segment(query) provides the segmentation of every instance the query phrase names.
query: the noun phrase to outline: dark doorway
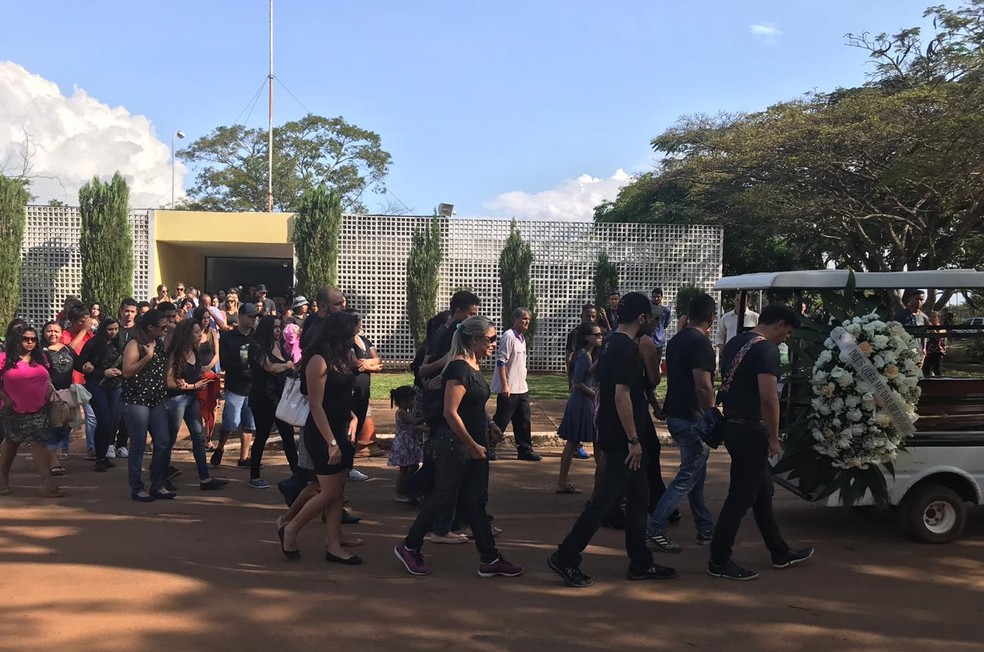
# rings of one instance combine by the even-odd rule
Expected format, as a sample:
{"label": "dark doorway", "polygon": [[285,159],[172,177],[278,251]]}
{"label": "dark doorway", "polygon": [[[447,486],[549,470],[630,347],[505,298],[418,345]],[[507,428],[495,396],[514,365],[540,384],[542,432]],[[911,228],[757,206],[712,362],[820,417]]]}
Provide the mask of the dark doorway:
{"label": "dark doorway", "polygon": [[262,283],[266,285],[271,298],[279,296],[290,298],[293,285],[293,259],[269,258],[215,257],[205,257],[205,270],[206,286],[209,291],[216,291],[221,288],[227,290],[232,287],[241,286],[245,289]]}

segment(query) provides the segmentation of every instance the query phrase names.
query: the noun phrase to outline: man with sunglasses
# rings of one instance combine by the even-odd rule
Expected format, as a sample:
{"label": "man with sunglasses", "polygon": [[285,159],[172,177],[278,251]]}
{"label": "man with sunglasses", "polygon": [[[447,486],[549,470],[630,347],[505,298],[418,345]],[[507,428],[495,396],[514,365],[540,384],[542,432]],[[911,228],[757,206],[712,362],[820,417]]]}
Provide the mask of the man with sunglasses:
{"label": "man with sunglasses", "polygon": [[511,422],[517,449],[517,460],[538,462],[543,458],[533,450],[532,442],[529,397],[529,388],[527,382],[527,347],[525,334],[529,329],[532,318],[531,310],[520,306],[512,312],[513,324],[512,328],[504,332],[500,340],[496,360],[496,371],[493,376],[491,391],[497,394],[497,406],[493,420],[501,431]]}

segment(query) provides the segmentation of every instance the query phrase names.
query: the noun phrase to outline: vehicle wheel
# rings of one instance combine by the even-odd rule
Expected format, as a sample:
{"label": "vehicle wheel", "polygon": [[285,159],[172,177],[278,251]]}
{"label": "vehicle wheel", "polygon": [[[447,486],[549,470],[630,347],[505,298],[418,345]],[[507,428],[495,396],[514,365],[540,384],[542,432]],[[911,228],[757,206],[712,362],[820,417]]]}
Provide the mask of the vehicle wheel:
{"label": "vehicle wheel", "polygon": [[953,541],[963,533],[966,523],[966,505],[958,494],[946,486],[935,484],[926,484],[917,487],[907,494],[900,508],[899,519],[907,524],[902,528],[919,542],[938,544]]}

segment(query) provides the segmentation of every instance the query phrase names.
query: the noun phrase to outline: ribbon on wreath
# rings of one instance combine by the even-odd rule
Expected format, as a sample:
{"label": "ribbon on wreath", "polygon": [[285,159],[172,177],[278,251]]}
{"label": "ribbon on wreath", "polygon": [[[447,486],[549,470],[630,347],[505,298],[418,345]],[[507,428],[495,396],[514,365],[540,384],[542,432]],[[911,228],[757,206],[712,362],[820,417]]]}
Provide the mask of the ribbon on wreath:
{"label": "ribbon on wreath", "polygon": [[915,426],[910,420],[905,410],[905,406],[896,393],[893,392],[875,366],[860,349],[856,340],[847,330],[839,326],[833,329],[830,336],[845,356],[853,369],[871,388],[877,404],[886,411],[896,429],[904,438],[912,435],[915,431]]}

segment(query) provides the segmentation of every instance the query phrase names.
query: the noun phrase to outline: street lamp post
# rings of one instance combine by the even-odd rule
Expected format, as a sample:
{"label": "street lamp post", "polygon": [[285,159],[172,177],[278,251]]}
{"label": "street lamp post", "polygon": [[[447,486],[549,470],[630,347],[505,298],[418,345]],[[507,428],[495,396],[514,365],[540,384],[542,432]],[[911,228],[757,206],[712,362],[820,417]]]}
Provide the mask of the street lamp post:
{"label": "street lamp post", "polygon": [[175,204],[175,138],[184,139],[185,133],[179,130],[172,134],[171,145],[171,202],[170,206],[173,211]]}

